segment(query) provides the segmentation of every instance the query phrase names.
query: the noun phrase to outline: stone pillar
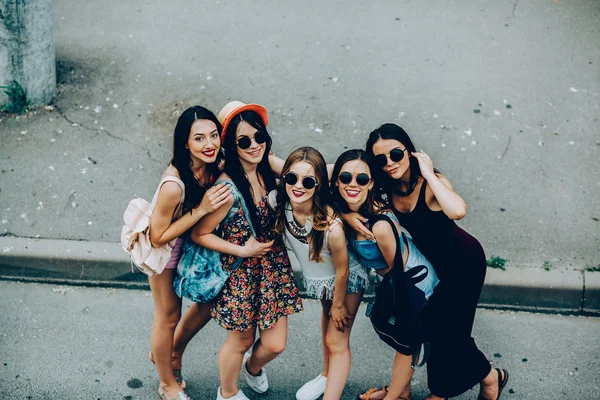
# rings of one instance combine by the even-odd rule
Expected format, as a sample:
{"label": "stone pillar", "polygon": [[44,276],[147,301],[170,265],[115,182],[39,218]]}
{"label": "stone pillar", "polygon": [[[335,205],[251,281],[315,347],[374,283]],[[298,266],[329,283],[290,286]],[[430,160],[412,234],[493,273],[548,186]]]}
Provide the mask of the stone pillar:
{"label": "stone pillar", "polygon": [[[48,103],[54,95],[56,83],[55,50],[53,32],[53,0],[0,0],[0,86],[10,86],[12,90],[18,91],[20,86],[27,102],[32,106]],[[12,100],[5,93],[3,88],[0,92],[0,109],[7,106],[12,111],[20,111],[21,106],[17,104],[11,104]]]}

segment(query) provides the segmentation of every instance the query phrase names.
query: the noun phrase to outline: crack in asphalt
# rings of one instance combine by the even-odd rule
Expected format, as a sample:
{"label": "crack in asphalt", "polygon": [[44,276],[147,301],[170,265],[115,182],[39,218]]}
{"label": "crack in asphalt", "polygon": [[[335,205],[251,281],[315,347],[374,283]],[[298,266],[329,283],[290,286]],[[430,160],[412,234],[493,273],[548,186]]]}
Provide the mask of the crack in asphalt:
{"label": "crack in asphalt", "polygon": [[499,160],[501,160],[507,153],[509,149],[509,147],[511,143],[511,136],[509,136],[509,139],[506,147],[505,150],[501,156],[500,156]]}
{"label": "crack in asphalt", "polygon": [[70,119],[59,107],[55,105],[54,107],[57,112],[68,122],[72,125],[74,124],[92,132],[96,132],[96,137],[100,133],[105,133],[110,137],[121,141],[127,143],[140,149],[145,150],[147,155],[152,161],[159,162],[158,160],[154,159],[151,155],[150,150],[138,144],[129,141],[121,137],[114,135],[107,130],[103,129],[91,128],[77,121]]}
{"label": "crack in asphalt", "polygon": [[107,134],[107,135],[111,137],[128,143],[133,145],[133,143],[131,143],[125,139],[114,135],[109,132],[109,131],[105,129],[101,129],[91,128],[87,126],[86,126],[80,122],[72,120],[68,117],[66,115],[58,106],[55,106],[55,110],[68,122],[73,125],[74,124],[76,124],[76,126],[80,126],[85,129],[91,131],[98,133],[103,132]]}
{"label": "crack in asphalt", "polygon": [[516,0],[516,1],[513,6],[512,13],[512,17],[515,18],[516,10],[517,7],[519,3],[519,0]]}
{"label": "crack in asphalt", "polygon": [[8,231],[0,233],[0,237],[9,237],[29,239],[38,240],[64,240],[82,242],[86,242],[93,241],[95,240],[76,238],[61,238],[41,236],[32,236],[15,234],[15,233]]}

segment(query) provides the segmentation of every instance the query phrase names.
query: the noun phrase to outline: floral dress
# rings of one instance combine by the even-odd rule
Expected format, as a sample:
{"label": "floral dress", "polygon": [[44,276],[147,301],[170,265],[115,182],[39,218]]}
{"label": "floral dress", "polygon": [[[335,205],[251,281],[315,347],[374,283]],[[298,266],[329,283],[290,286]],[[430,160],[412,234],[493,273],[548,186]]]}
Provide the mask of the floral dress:
{"label": "floral dress", "polygon": [[[211,313],[216,322],[224,328],[231,331],[244,332],[255,326],[264,331],[272,328],[281,317],[302,311],[303,307],[285,246],[274,244],[270,252],[261,257],[245,258],[237,270],[232,272],[219,295],[214,300]],[[243,245],[251,235],[248,223],[241,209],[222,226],[222,238],[227,241],[238,245]],[[256,206],[260,224],[260,233],[256,239],[260,242],[265,242],[273,240],[274,236],[271,230],[274,220],[274,212],[267,203],[265,195]],[[235,261],[237,257],[226,254],[221,254],[221,265],[226,271]]]}

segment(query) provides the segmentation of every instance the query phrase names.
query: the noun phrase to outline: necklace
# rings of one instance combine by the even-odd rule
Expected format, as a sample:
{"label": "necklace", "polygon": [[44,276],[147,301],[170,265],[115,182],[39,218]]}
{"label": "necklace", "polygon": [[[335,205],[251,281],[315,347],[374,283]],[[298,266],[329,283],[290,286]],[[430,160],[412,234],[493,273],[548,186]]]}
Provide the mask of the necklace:
{"label": "necklace", "polygon": [[[205,179],[202,179],[192,171],[192,173],[194,176],[194,177],[198,183],[201,187],[205,185],[204,184]],[[205,174],[203,172],[203,178],[205,178]]]}
{"label": "necklace", "polygon": [[294,219],[292,210],[288,202],[285,208],[285,215],[288,225],[293,232],[295,234],[300,237],[306,237],[312,230],[312,223],[309,216],[306,221],[306,223],[304,227],[299,226]]}
{"label": "necklace", "polygon": [[415,178],[410,185],[407,191],[403,191],[398,188],[395,185],[394,190],[394,192],[398,195],[404,197],[409,196],[414,190],[418,182],[418,179]]}

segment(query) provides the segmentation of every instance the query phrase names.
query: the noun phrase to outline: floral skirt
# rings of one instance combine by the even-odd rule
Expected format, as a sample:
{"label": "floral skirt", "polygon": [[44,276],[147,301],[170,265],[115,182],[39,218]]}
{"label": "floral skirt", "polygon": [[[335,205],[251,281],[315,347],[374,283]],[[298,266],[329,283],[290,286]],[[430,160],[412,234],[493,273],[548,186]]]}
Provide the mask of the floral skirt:
{"label": "floral skirt", "polygon": [[288,256],[284,247],[274,246],[270,252],[259,258],[248,258],[244,260],[237,270],[233,272],[220,293],[214,300],[211,314],[218,324],[227,330],[241,332],[257,327],[261,330],[267,330],[273,327],[281,317],[300,312],[303,308]]}

